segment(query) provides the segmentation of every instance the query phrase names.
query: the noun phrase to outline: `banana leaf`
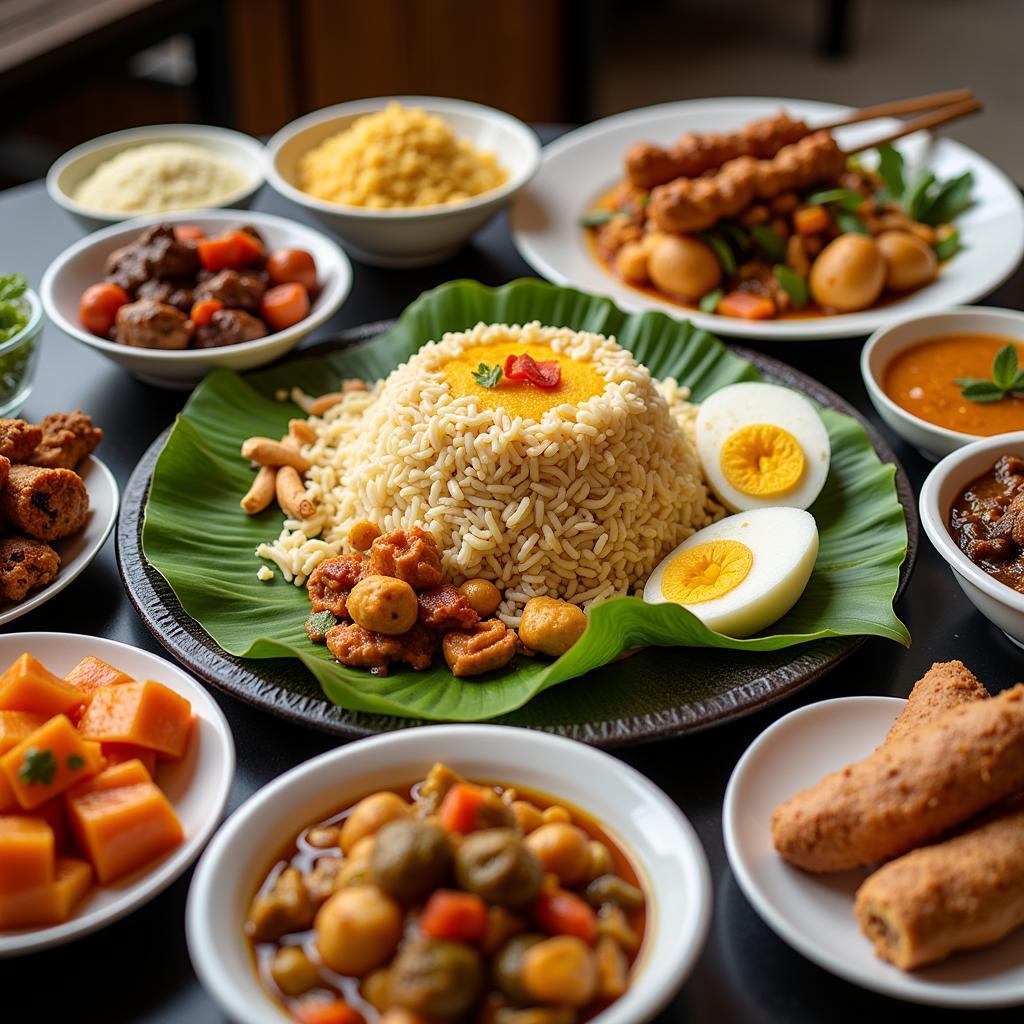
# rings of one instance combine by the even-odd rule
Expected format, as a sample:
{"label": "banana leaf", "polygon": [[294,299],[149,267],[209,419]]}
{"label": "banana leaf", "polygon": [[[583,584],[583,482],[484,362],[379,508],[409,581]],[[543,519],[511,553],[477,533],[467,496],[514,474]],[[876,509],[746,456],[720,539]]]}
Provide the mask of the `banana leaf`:
{"label": "banana leaf", "polygon": [[468,681],[453,677],[442,661],[427,671],[398,670],[383,678],[335,663],[326,648],[309,643],[303,627],[309,604],[304,590],[282,580],[258,581],[256,546],[278,535],[282,514],[275,508],[251,518],[237,504],[253,478],[238,449],[252,435],[281,436],[299,408],[274,396],[296,385],[313,394],[334,390],[342,377],[376,379],[387,374],[431,338],[481,322],[539,322],[613,335],[658,377],[672,376],[691,387],[697,401],[728,383],[760,379],[758,371],[710,335],[658,312],[626,315],[606,299],[526,279],[494,289],[469,281],[451,282],[419,297],[389,331],[361,346],[298,359],[244,376],[221,369],[198,386],[178,419],[155,467],[145,516],[143,543],[146,558],[164,576],[185,609],[227,653],[246,658],[297,658],[314,674],[329,699],[346,709],[436,720],[478,721],[509,713],[546,689],[609,663],[624,651],[650,645],[769,651],[835,636],[876,635],[909,645],[909,634],[891,607],[907,545],[906,525],[894,484],[895,467],[881,463],[862,427],[854,419],[830,409],[821,410],[833,449],[828,483],[811,509],[820,533],[820,550],[808,587],[793,609],[768,631],[741,641],[710,631],[692,614],[677,605],[647,605],[633,597],[615,598],[591,608],[587,633],[560,659],[518,657],[506,670]]}

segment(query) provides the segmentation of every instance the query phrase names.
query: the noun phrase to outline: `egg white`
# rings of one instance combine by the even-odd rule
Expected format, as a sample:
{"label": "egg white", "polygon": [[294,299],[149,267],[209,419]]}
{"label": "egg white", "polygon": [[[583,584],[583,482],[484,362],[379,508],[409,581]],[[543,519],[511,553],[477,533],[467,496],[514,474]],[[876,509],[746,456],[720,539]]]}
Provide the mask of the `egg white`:
{"label": "egg white", "polygon": [[709,541],[732,540],[741,542],[752,552],[753,560],[747,576],[729,592],[708,601],[683,605],[713,630],[737,638],[749,636],[777,621],[791,609],[806,588],[818,553],[818,532],[814,517],[803,509],[776,507],[748,511],[729,516],[697,532],[672,551],[656,568],[645,585],[643,599],[649,603],[667,603],[669,599],[663,594],[662,583],[667,568],[680,553]]}
{"label": "egg white", "polygon": [[[814,502],[826,482],[830,463],[830,444],[826,428],[817,411],[808,399],[796,392],[778,385],[756,382],[745,382],[727,386],[712,394],[700,405],[696,422],[696,445],[706,479],[719,500],[732,511],[782,506],[806,509]],[[805,461],[804,471],[796,485],[784,493],[768,497],[745,494],[729,483],[721,467],[720,452],[724,441],[742,427],[754,424],[771,424],[784,429],[794,437],[802,449]]]}

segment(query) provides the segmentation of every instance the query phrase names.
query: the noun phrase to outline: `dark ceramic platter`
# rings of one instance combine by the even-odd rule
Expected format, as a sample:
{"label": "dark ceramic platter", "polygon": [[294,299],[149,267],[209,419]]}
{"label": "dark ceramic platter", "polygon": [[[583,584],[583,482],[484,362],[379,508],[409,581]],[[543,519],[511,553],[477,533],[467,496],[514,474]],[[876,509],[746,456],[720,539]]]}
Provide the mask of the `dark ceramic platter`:
{"label": "dark ceramic platter", "polygon": [[[648,741],[699,730],[764,707],[819,679],[866,641],[863,637],[830,638],[776,652],[752,653],[693,648],[650,648],[577,679],[549,689],[517,711],[495,720],[499,723],[541,729],[604,747]],[[116,537],[118,567],[132,603],[152,633],[174,657],[197,676],[244,701],[276,715],[350,739],[425,724],[420,720],[346,711],[327,701],[314,677],[298,663],[287,659],[243,660],[227,654],[181,606],[168,584],[143,556],[141,532],[150,479],[157,458],[170,432],[170,427],[154,441],[133,472],[123,496]],[[756,366],[766,379],[796,388],[822,404],[853,417],[863,425],[882,461],[896,465],[896,487],[907,520],[908,554],[901,569],[897,598],[905,589],[915,562],[919,531],[916,505],[907,476],[887,444],[853,407],[834,392],[782,362],[736,346],[733,351]],[[390,326],[383,322],[345,331],[305,355],[367,340]]]}

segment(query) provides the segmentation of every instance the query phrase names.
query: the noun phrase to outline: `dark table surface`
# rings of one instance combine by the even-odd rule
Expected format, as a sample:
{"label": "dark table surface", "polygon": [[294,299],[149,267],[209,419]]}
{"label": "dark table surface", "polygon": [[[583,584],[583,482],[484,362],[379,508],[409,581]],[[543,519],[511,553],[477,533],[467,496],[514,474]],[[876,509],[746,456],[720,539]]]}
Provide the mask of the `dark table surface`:
{"label": "dark table surface", "polygon": [[[911,650],[873,638],[829,676],[793,697],[756,714],[703,733],[616,753],[659,785],[678,803],[699,833],[709,859],[714,889],[714,914],[707,944],[691,978],[659,1020],[667,1022],[859,1022],[892,1014],[908,1021],[954,1021],[965,1014],[916,1007],[875,995],[833,977],[794,952],[761,922],[742,894],[725,860],[720,811],[729,774],[749,743],[771,723],[798,706],[833,697],[860,694],[905,695],[933,661],[960,657],[992,689],[1000,689],[1020,677],[1021,654],[966,601],[945,565],[922,536],[916,571],[897,610],[915,638]],[[190,872],[147,906],[108,929],[55,950],[0,963],[0,1021],[105,1021],[143,1024],[222,1024],[224,1017],[199,986],[187,956],[184,933],[185,902]],[[93,351],[47,326],[36,386],[23,415],[32,420],[56,409],[84,408],[107,432],[99,453],[123,486],[146,447],[174,419],[186,395],[145,386]],[[532,272],[513,249],[504,215],[483,229],[457,258],[431,268],[403,271],[354,266],[354,288],[345,306],[309,343],[337,329],[395,316],[423,290],[453,278],[470,277],[493,286]],[[107,637],[166,654],[140,621],[121,588],[111,539],[90,568],[63,593],[8,628],[13,631],[58,630]],[[234,733],[239,761],[229,811],[282,772],[336,745],[337,739],[270,717],[214,690]],[[84,233],[71,217],[50,201],[39,183],[0,194],[0,271],[22,270],[36,287],[49,261]],[[882,427],[867,399],[858,368],[860,341],[747,344],[798,367],[846,397],[887,435],[917,491],[930,464]],[[1024,309],[1024,272],[1020,271],[986,303]],[[302,219],[301,212],[264,188],[255,208]],[[988,1014],[992,1021],[1020,1021],[1020,1009]],[[20,993],[29,994],[19,1014]]]}

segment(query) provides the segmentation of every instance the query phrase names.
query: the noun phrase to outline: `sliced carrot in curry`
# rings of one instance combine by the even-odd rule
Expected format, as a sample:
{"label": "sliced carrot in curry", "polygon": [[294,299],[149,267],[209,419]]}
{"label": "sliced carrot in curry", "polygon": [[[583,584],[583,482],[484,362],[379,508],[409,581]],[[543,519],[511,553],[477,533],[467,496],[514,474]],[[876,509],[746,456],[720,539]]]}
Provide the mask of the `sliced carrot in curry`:
{"label": "sliced carrot in curry", "polygon": [[152,782],[152,777],[142,761],[138,759],[131,759],[107,767],[101,772],[71,788],[64,794],[65,800],[70,801],[93,792],[102,792],[133,785]]}
{"label": "sliced carrot in curry", "polygon": [[69,857],[56,857],[52,880],[33,887],[0,894],[0,929],[9,929],[58,924],[68,920],[75,908],[91,885],[93,873],[89,864],[82,860]]}
{"label": "sliced carrot in curry", "polygon": [[32,712],[0,710],[0,755],[5,753],[43,725],[47,720],[49,716]]}
{"label": "sliced carrot in curry", "polygon": [[82,704],[84,698],[79,690],[50,672],[32,655],[24,653],[0,676],[0,710],[11,710],[33,712],[49,716],[71,712]]}
{"label": "sliced carrot in curry", "polygon": [[87,743],[65,715],[56,715],[0,757],[0,768],[21,808],[32,810],[71,786],[97,773],[103,766],[102,755],[98,744]]}
{"label": "sliced carrot in curry", "polygon": [[[141,867],[179,844],[185,835],[170,802],[152,782],[141,782],[136,784],[110,789],[100,789],[69,798],[67,802],[71,826],[79,845],[93,866],[100,884],[111,882]],[[113,770],[125,769],[131,761]]]}
{"label": "sliced carrot in curry", "polygon": [[53,831],[47,823],[34,817],[16,815],[0,816],[0,894],[38,886],[52,881],[54,877],[55,851],[55,840]]}
{"label": "sliced carrot in curry", "polygon": [[86,738],[111,743],[127,743],[153,750],[159,754],[176,760],[185,753],[191,728],[191,707],[189,701],[159,682],[147,681],[100,687],[93,692],[93,696],[79,723],[79,729]]}

